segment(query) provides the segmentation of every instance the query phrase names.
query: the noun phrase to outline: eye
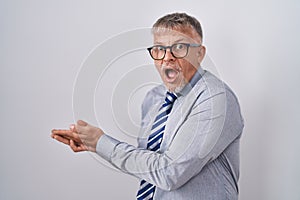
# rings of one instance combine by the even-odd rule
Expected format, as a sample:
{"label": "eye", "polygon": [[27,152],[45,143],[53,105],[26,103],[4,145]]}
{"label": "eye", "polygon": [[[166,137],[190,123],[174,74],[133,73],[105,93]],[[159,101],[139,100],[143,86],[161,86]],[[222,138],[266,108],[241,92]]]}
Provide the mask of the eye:
{"label": "eye", "polygon": [[161,46],[158,46],[156,47],[158,51],[164,51],[165,49],[165,48]]}
{"label": "eye", "polygon": [[153,52],[157,52],[164,51],[165,50],[163,46],[153,46],[152,49]]}
{"label": "eye", "polygon": [[186,45],[184,44],[178,43],[180,44],[174,44],[173,49],[174,51],[178,51],[185,50],[186,49]]}
{"label": "eye", "polygon": [[177,44],[176,47],[176,49],[182,49],[183,47],[183,45],[181,44]]}

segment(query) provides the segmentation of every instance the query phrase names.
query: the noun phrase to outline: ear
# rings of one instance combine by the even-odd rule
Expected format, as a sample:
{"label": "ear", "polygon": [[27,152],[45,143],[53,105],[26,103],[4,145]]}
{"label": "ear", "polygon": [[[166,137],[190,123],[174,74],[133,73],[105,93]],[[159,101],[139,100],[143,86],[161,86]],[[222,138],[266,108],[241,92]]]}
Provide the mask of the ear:
{"label": "ear", "polygon": [[198,52],[197,51],[198,61],[200,65],[206,53],[206,47],[205,46],[201,46]]}

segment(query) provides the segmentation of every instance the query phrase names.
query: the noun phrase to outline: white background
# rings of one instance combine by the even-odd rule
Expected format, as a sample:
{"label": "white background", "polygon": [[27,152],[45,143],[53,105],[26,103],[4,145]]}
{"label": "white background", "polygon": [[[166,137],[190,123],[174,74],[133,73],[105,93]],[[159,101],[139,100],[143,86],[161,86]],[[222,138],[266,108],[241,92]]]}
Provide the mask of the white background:
{"label": "white background", "polygon": [[[0,200],[29,199],[27,200],[54,199],[134,199],[138,184],[136,179],[118,172],[102,164],[89,153],[75,153],[50,138],[50,131],[54,128],[67,128],[69,124],[74,122],[72,106],[72,93],[74,83],[82,62],[98,44],[119,33],[141,27],[150,27],[156,19],[167,13],[175,11],[184,11],[196,17],[201,21],[204,31],[204,44],[210,57],[214,61],[220,77],[231,86],[239,98],[245,120],[245,127],[241,144],[241,175],[239,183],[241,200],[263,199],[268,200],[282,199],[299,200],[300,170],[299,154],[300,146],[299,126],[300,78],[299,64],[300,4],[298,0],[248,1],[229,0],[219,1],[113,1],[89,1],[72,0],[66,1],[0,0],[0,117],[1,129],[0,152]],[[106,130],[110,130],[108,122],[101,122],[106,125]],[[112,113],[105,113],[109,118]],[[123,135],[117,138],[122,139]]]}

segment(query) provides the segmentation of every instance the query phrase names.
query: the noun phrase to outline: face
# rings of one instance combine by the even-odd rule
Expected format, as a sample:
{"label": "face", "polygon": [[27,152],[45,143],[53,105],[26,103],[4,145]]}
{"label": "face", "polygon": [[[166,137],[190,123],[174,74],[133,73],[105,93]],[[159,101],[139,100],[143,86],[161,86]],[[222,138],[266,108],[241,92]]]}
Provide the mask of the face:
{"label": "face", "polygon": [[[157,69],[161,77],[163,82],[170,92],[179,92],[191,79],[196,72],[205,54],[205,49],[204,45],[199,47],[189,47],[188,53],[186,57],[182,58],[176,58],[171,54],[170,49],[167,48],[165,56],[162,60],[155,60],[154,62]],[[183,32],[179,30],[172,30],[158,31],[154,33],[154,45],[170,46],[177,43],[201,44],[201,38],[194,29],[190,28],[186,28]]]}

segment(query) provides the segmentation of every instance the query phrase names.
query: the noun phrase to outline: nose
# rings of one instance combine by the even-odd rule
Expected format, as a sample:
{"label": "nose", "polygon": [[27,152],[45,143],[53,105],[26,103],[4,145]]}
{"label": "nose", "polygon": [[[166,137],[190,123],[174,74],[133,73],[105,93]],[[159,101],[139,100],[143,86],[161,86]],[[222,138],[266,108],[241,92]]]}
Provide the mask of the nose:
{"label": "nose", "polygon": [[166,49],[166,51],[165,56],[163,60],[166,61],[174,61],[175,59],[175,58],[172,54],[170,50],[171,49]]}

